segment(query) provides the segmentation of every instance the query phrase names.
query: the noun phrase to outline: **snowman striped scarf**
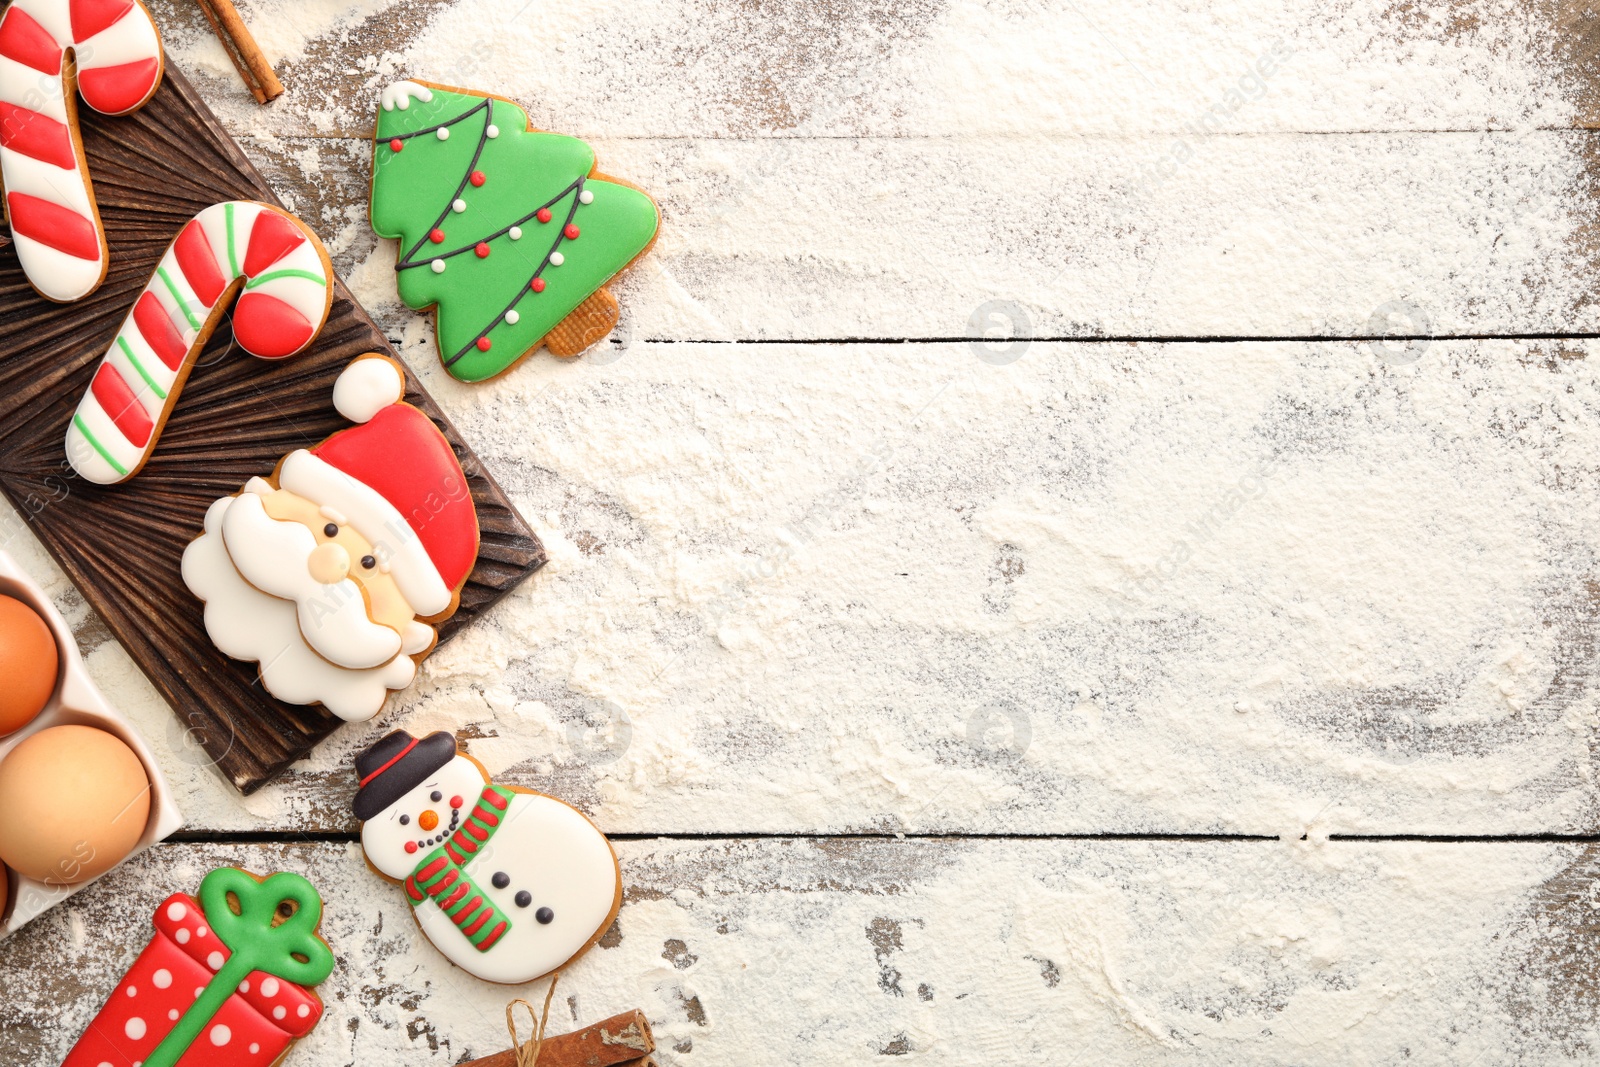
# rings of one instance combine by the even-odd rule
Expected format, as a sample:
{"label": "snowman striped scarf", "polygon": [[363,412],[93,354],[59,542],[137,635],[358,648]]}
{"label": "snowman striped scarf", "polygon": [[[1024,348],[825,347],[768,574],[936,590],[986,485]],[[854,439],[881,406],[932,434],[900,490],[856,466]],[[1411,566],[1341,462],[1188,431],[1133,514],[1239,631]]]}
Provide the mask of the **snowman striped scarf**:
{"label": "snowman striped scarf", "polygon": [[477,801],[471,815],[444,844],[426,856],[404,883],[407,898],[415,908],[431,898],[479,951],[488,951],[510,929],[510,921],[466,873],[464,867],[493,836],[503,823],[514,790],[488,784]]}

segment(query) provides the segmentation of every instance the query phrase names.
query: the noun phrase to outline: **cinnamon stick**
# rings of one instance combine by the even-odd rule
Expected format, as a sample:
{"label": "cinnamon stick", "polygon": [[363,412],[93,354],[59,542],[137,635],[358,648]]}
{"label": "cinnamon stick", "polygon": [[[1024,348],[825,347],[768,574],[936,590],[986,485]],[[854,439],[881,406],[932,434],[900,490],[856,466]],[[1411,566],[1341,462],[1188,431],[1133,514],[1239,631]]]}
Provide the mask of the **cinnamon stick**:
{"label": "cinnamon stick", "polygon": [[236,10],[232,0],[197,0],[248,89],[258,103],[263,104],[278,97],[284,91],[269,62]]}
{"label": "cinnamon stick", "polygon": [[[636,1010],[612,1017],[573,1033],[546,1037],[540,1050],[537,1067],[652,1067],[654,1060],[650,1054],[655,1047],[647,1018]],[[461,1067],[516,1067],[516,1050],[512,1049],[470,1062]]]}

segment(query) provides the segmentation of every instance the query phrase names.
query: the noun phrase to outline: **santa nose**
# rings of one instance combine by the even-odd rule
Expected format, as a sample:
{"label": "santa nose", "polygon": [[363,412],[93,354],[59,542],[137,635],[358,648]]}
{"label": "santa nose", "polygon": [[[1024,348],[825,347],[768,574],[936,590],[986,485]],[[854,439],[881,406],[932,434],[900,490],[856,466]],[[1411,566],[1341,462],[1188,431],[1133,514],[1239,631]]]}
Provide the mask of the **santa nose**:
{"label": "santa nose", "polygon": [[424,811],[419,817],[418,822],[423,831],[429,832],[436,828],[439,822],[439,817],[435,811],[430,809]]}
{"label": "santa nose", "polygon": [[313,549],[308,558],[308,569],[313,579],[320,584],[333,585],[343,581],[350,571],[350,560],[347,551],[337,543],[326,542]]}

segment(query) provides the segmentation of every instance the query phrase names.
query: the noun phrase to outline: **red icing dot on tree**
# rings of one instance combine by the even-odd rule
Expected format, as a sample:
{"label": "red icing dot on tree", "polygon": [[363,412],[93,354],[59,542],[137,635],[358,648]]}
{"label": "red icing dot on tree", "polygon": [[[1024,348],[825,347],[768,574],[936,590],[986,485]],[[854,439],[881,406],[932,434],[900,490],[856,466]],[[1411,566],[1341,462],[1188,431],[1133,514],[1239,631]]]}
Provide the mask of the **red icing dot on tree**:
{"label": "red icing dot on tree", "polygon": [[492,345],[491,341],[486,337],[481,337],[476,341],[476,346],[479,351],[484,352],[489,351]]}
{"label": "red icing dot on tree", "polygon": [[531,283],[532,290],[537,293],[542,292],[545,288],[546,284],[544,278],[534,278]]}
{"label": "red icing dot on tree", "polygon": [[443,242],[445,238],[445,234],[441,229],[435,228],[429,233],[429,240],[433,243],[438,244]]}
{"label": "red icing dot on tree", "polygon": [[563,233],[568,240],[576,240],[580,234],[580,230],[575,224],[570,223],[565,226]]}
{"label": "red icing dot on tree", "polygon": [[471,174],[469,179],[471,184],[475,187],[480,187],[486,182],[486,177],[482,171],[475,170]]}
{"label": "red icing dot on tree", "polygon": [[547,208],[540,208],[536,214],[538,221],[542,223],[547,223],[551,221],[552,217],[551,211]]}
{"label": "red icing dot on tree", "polygon": [[398,153],[403,150],[404,144],[399,138],[390,140],[389,147],[392,152]]}
{"label": "red icing dot on tree", "polygon": [[475,252],[478,258],[487,258],[490,253],[490,247],[487,243],[481,242],[475,246]]}

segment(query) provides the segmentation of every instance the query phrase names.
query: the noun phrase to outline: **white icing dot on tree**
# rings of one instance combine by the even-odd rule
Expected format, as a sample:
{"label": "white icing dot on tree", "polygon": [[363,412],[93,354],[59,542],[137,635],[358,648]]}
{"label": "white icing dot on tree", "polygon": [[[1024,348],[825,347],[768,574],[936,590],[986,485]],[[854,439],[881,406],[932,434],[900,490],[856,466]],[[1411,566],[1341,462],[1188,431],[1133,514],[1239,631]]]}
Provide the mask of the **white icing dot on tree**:
{"label": "white icing dot on tree", "polygon": [[594,198],[592,191],[585,189],[579,194],[579,201],[583,204],[587,205],[592,203]]}
{"label": "white icing dot on tree", "polygon": [[491,124],[486,127],[485,135],[490,139],[498,138],[500,132],[497,126],[493,124]]}
{"label": "white icing dot on tree", "polygon": [[129,1019],[126,1023],[124,1028],[126,1036],[131,1040],[139,1040],[144,1037],[147,1029],[144,1020],[136,1016]]}
{"label": "white icing dot on tree", "polygon": [[523,236],[523,232],[519,226],[512,226],[508,232],[510,239],[514,241],[520,240]]}
{"label": "white icing dot on tree", "polygon": [[172,982],[172,976],[169,970],[162,968],[154,972],[152,976],[152,981],[155,986],[160,989],[165,989],[171,986]]}
{"label": "white icing dot on tree", "polygon": [[184,928],[176,931],[174,938],[179,945],[187,944],[191,938],[191,933],[188,929]]}
{"label": "white icing dot on tree", "polygon": [[508,311],[505,316],[506,323],[510,325],[516,325],[520,319],[520,313],[513,309]]}
{"label": "white icing dot on tree", "polygon": [[187,907],[181,902],[175,902],[169,905],[167,912],[167,916],[171,921],[176,922],[180,921],[187,915]]}
{"label": "white icing dot on tree", "polygon": [[225,962],[223,955],[218,951],[212,951],[207,958],[207,965],[214,971],[220,970]]}
{"label": "white icing dot on tree", "polygon": [[448,140],[450,133],[449,129],[445,127],[441,127],[437,132],[437,138],[441,141]]}
{"label": "white icing dot on tree", "polygon": [[558,267],[564,264],[564,255],[558,252],[552,252],[549,257],[549,261],[552,266]]}
{"label": "white icing dot on tree", "polygon": [[445,271],[446,265],[443,259],[436,259],[431,262],[431,267],[434,273],[441,274]]}
{"label": "white icing dot on tree", "polygon": [[218,1024],[213,1026],[209,1033],[210,1040],[213,1045],[220,1047],[227,1045],[231,1039],[231,1030],[226,1024]]}
{"label": "white icing dot on tree", "polygon": [[456,213],[461,213],[465,211],[467,206],[464,200],[459,198],[454,200],[451,206],[453,211]]}

